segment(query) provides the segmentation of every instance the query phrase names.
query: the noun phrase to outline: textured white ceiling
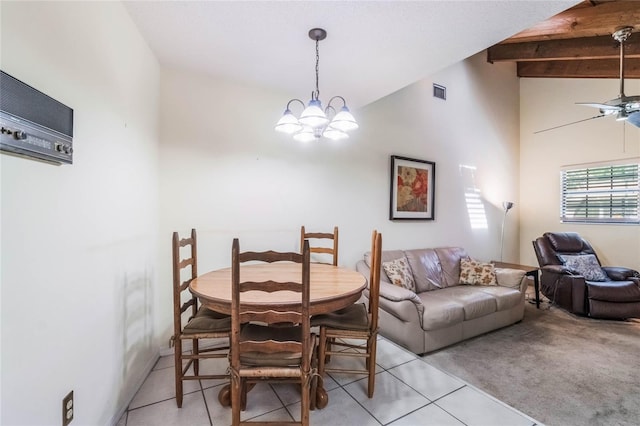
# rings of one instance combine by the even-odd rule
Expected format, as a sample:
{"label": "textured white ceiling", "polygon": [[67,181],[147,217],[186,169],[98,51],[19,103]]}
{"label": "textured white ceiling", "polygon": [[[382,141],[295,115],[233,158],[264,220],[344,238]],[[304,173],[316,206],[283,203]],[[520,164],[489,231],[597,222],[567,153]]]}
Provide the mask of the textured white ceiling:
{"label": "textured white ceiling", "polygon": [[320,27],[327,30],[328,37],[320,43],[320,98],[325,101],[332,95],[343,95],[352,109],[375,101],[454,63],[464,59],[575,4],[578,0],[442,1],[124,1],[127,10],[163,66],[187,69],[287,92],[291,96],[307,101],[315,85],[315,42],[308,37],[309,28]]}

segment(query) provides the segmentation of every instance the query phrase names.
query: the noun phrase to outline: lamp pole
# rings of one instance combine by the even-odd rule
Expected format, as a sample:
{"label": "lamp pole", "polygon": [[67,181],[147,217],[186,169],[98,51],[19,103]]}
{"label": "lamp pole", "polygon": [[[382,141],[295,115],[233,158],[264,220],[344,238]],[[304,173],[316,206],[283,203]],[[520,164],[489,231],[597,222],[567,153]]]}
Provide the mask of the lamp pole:
{"label": "lamp pole", "polygon": [[504,236],[504,229],[506,220],[507,212],[513,207],[514,203],[509,201],[503,201],[503,204],[502,202],[504,213],[502,222],[501,241],[501,245],[500,260],[502,263],[503,259]]}

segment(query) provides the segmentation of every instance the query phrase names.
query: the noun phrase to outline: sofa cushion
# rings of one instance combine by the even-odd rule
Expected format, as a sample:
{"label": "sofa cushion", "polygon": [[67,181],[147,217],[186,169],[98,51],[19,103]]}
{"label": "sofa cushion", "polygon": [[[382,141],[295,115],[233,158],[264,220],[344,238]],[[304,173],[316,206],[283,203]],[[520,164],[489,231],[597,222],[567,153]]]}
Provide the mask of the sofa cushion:
{"label": "sofa cushion", "polygon": [[[381,263],[386,262],[403,257],[405,253],[401,250],[388,250],[386,251],[382,251],[381,256]],[[369,269],[371,266],[371,252],[366,252],[364,255],[364,262]],[[382,265],[380,265],[380,273],[381,281],[387,281],[388,283],[388,278],[386,274]],[[368,271],[366,275],[368,276]]]}
{"label": "sofa cushion", "polygon": [[412,272],[406,257],[402,256],[403,257],[387,262],[382,262],[383,268],[391,283],[415,292],[416,288]]}
{"label": "sofa cushion", "polygon": [[405,254],[411,268],[415,282],[416,293],[438,289],[442,287],[442,273],[438,256],[433,249],[414,249],[405,251]]}
{"label": "sofa cushion", "polygon": [[460,284],[481,285],[497,285],[497,280],[494,265],[490,263],[481,262],[470,258],[460,258],[460,278],[459,280]]}
{"label": "sofa cushion", "polygon": [[495,297],[490,294],[480,290],[475,286],[456,286],[443,289],[433,292],[426,293],[426,296],[421,298],[425,304],[425,299],[434,295],[440,298],[445,298],[462,306],[464,314],[464,321],[470,320],[494,313],[497,309],[497,303]]}
{"label": "sofa cushion", "polygon": [[465,250],[459,247],[448,247],[446,248],[435,248],[434,250],[438,257],[442,273],[441,287],[450,287],[459,285],[460,269],[460,259],[468,256]]}
{"label": "sofa cushion", "polygon": [[464,322],[464,309],[463,304],[446,296],[442,297],[440,293],[445,290],[439,290],[437,291],[425,292],[418,294],[424,307],[422,319],[422,328],[425,330],[436,330]]}
{"label": "sofa cushion", "polygon": [[[381,254],[381,262],[386,262],[403,257],[405,252],[401,250],[384,250]],[[364,255],[364,260],[369,268],[371,264],[371,253],[367,251]]]}
{"label": "sofa cushion", "polygon": [[495,298],[497,306],[497,311],[502,311],[510,309],[518,305],[522,298],[522,293],[518,290],[507,287],[497,286],[482,286],[481,290]]}
{"label": "sofa cushion", "polygon": [[607,281],[608,278],[602,269],[597,259],[594,254],[574,255],[565,255],[558,255],[563,262],[566,268],[576,272],[581,275],[587,280],[592,281]]}

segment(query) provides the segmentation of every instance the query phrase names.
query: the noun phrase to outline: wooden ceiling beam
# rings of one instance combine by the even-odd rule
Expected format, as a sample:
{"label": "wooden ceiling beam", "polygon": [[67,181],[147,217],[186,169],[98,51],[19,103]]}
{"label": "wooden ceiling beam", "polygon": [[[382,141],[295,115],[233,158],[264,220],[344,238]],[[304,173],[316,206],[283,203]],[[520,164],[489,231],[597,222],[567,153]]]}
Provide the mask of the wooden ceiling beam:
{"label": "wooden ceiling beam", "polygon": [[573,38],[600,36],[610,35],[622,26],[633,26],[635,31],[640,30],[640,2],[632,0],[625,1],[585,2],[558,14],[536,25],[513,36],[503,42],[526,42],[530,41]]}
{"label": "wooden ceiling beam", "polygon": [[[542,78],[620,78],[619,60],[601,59],[603,60],[573,60],[551,61],[517,62],[517,74],[519,77]],[[640,59],[629,59],[625,58],[625,79],[631,78],[636,79],[640,78]]]}
{"label": "wooden ceiling beam", "polygon": [[[515,61],[519,62],[526,61],[574,60],[587,59],[619,59],[620,54],[619,43],[610,36],[584,38],[502,44],[494,45],[487,50],[487,58],[488,62]],[[631,35],[625,45],[625,58],[640,58],[640,34],[636,33]]]}

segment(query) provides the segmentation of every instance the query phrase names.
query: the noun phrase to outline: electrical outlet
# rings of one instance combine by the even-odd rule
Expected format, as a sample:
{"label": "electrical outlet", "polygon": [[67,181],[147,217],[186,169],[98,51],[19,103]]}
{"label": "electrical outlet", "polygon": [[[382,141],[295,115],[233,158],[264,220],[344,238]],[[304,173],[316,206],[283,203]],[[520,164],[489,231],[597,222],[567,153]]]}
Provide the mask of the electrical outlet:
{"label": "electrical outlet", "polygon": [[74,399],[73,390],[62,400],[62,426],[66,426],[70,424],[73,419],[75,410],[74,403]]}

